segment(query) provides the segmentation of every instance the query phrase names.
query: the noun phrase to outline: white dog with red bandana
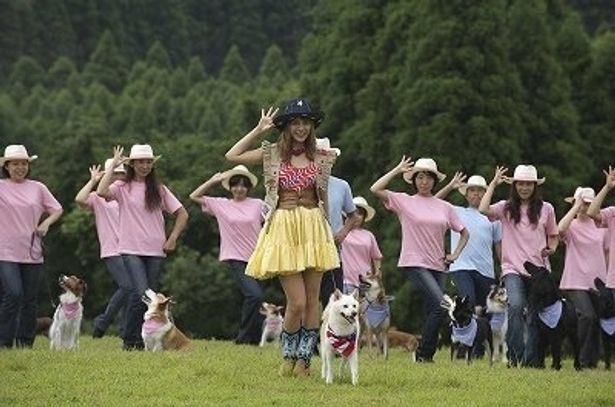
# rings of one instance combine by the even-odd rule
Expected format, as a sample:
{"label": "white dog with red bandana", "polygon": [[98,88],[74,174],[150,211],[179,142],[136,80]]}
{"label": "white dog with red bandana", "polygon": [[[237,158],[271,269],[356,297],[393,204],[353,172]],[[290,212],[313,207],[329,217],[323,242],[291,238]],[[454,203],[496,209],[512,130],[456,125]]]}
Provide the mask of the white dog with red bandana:
{"label": "white dog with red bandana", "polygon": [[342,364],[348,363],[350,368],[352,385],[356,385],[358,381],[358,342],[360,333],[358,316],[359,312],[358,292],[356,289],[351,295],[344,295],[337,288],[331,296],[328,304],[323,312],[321,330],[321,342],[322,376],[327,384],[333,383],[333,361],[337,352],[342,358]]}

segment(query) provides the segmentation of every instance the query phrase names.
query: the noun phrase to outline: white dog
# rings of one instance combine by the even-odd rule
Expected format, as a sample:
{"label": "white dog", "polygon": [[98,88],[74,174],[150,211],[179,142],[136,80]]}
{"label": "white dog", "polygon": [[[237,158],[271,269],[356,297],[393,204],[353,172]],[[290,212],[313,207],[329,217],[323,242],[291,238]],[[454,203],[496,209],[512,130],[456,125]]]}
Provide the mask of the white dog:
{"label": "white dog", "polygon": [[360,333],[358,317],[359,311],[358,292],[356,289],[351,295],[344,295],[337,288],[331,296],[328,304],[323,312],[321,331],[321,349],[322,367],[321,374],[327,384],[333,383],[333,363],[336,352],[343,357],[342,366],[347,362],[350,367],[352,385],[358,384],[358,344]]}
{"label": "white dog", "polygon": [[83,312],[82,299],[87,289],[87,285],[84,281],[73,275],[69,277],[62,275],[59,278],[59,284],[64,291],[59,298],[60,302],[57,307],[54,314],[53,321],[49,330],[50,349],[54,350],[67,349],[78,349],[80,330]]}
{"label": "white dog", "polygon": [[261,306],[260,313],[265,316],[265,320],[263,322],[262,334],[259,346],[264,347],[266,343],[271,342],[279,344],[280,337],[282,332],[284,319],[281,314],[284,307],[269,303],[263,302]]}
{"label": "white dog", "polygon": [[148,309],[144,315],[144,321],[141,334],[144,342],[145,349],[153,351],[166,350],[176,350],[183,349],[189,346],[190,341],[172,322],[169,317],[169,306],[171,302],[171,298],[165,297],[163,294],[155,293],[152,289],[147,289],[141,300],[148,305]]}
{"label": "white dog", "polygon": [[492,330],[494,350],[494,360],[498,360],[501,356],[502,363],[507,363],[507,347],[506,343],[507,325],[507,291],[503,286],[497,285],[493,285],[486,299],[486,312],[491,315],[490,325]]}

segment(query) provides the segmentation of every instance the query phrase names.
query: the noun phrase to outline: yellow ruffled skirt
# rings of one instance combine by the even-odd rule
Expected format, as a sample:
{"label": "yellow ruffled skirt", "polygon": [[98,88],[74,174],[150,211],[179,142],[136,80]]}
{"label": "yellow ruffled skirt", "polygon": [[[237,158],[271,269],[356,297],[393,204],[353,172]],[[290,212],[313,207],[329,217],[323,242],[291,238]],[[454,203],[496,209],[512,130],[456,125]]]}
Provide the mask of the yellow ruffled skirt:
{"label": "yellow ruffled skirt", "polygon": [[290,275],[310,269],[319,272],[325,272],[339,267],[339,258],[330,227],[319,208],[310,209],[300,206],[292,209],[276,209],[262,229],[258,238],[255,249],[248,262],[246,274],[256,279],[267,279],[283,275]]}

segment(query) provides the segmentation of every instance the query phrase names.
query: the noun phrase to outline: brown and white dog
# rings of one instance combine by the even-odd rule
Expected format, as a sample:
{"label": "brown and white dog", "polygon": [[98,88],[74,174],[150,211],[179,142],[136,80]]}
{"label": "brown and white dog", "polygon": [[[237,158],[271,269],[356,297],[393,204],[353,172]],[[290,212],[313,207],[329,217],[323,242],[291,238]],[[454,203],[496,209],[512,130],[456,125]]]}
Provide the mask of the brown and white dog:
{"label": "brown and white dog", "polygon": [[388,356],[388,337],[387,333],[390,325],[390,304],[392,297],[386,296],[381,275],[377,273],[367,273],[369,274],[359,276],[360,284],[360,289],[362,294],[361,305],[361,328],[370,352],[372,351],[372,338],[375,338],[376,345],[379,350],[386,359]]}
{"label": "brown and white dog", "polygon": [[501,284],[497,285],[492,285],[491,289],[486,299],[486,312],[491,315],[490,323],[493,337],[494,355],[494,360],[500,360],[505,363],[507,363],[507,350],[506,337],[508,324],[507,319],[507,307],[508,301],[506,288]]}
{"label": "brown and white dog", "polygon": [[400,331],[395,327],[390,327],[387,333],[388,341],[389,348],[402,347],[410,353],[412,361],[415,362],[416,360],[416,352],[420,344],[421,337],[418,335],[414,335],[406,332]]}
{"label": "brown and white dog", "polygon": [[147,304],[148,308],[144,316],[144,321],[141,334],[144,342],[145,350],[157,351],[164,350],[178,350],[183,349],[189,346],[190,341],[172,322],[169,317],[169,307],[172,302],[171,298],[167,297],[160,293],[156,293],[149,288],[142,297],[142,301]]}
{"label": "brown and white dog", "polygon": [[83,312],[82,300],[87,290],[87,284],[81,279],[73,275],[69,276],[61,275],[58,282],[60,286],[64,291],[59,298],[60,302],[56,308],[51,326],[49,330],[50,349],[54,350],[67,349],[78,349],[80,330]]}
{"label": "brown and white dog", "polygon": [[259,312],[266,317],[264,321],[263,320],[262,334],[259,346],[262,347],[267,343],[271,342],[277,345],[279,344],[280,338],[282,332],[284,320],[282,314],[283,306],[278,306],[274,304],[263,302]]}

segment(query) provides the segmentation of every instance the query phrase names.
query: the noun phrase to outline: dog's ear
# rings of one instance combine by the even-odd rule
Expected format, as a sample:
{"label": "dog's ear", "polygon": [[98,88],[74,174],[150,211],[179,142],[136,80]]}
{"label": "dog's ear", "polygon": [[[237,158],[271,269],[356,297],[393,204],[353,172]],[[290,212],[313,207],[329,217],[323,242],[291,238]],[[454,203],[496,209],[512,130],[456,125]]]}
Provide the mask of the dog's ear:
{"label": "dog's ear", "polygon": [[605,288],[605,284],[600,278],[596,277],[594,280],[594,284],[597,289],[600,290]]}
{"label": "dog's ear", "polygon": [[357,301],[359,297],[359,291],[356,289],[355,288],[351,294]]}
{"label": "dog's ear", "polygon": [[525,269],[532,277],[538,274],[541,270],[541,268],[532,263],[528,261],[524,262],[524,267]]}
{"label": "dog's ear", "polygon": [[280,313],[282,313],[283,309],[284,311],[284,306],[276,306],[277,311]]}
{"label": "dog's ear", "polygon": [[337,287],[333,293],[333,296],[335,300],[339,300],[343,294],[342,293]]}

